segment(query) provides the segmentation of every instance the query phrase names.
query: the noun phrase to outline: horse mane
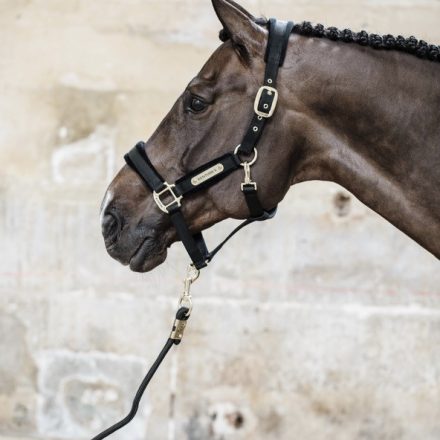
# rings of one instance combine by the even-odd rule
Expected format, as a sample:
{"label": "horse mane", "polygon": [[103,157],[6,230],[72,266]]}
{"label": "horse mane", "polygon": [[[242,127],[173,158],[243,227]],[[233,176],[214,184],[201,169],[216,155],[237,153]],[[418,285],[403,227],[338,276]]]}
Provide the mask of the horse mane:
{"label": "horse mane", "polygon": [[[423,40],[419,40],[412,36],[406,38],[400,35],[396,37],[390,34],[384,35],[369,33],[364,30],[358,32],[354,32],[349,29],[340,30],[335,27],[330,27],[326,28],[321,24],[312,25],[311,22],[305,21],[299,24],[295,24],[292,32],[307,37],[325,38],[334,41],[341,41],[347,43],[354,43],[363,46],[368,46],[378,50],[395,50],[411,54],[423,59],[440,62],[440,46],[430,44]],[[224,42],[231,38],[227,31],[224,28],[219,35],[220,40]],[[268,22],[265,18],[256,18],[255,23],[261,26],[266,26]]]}

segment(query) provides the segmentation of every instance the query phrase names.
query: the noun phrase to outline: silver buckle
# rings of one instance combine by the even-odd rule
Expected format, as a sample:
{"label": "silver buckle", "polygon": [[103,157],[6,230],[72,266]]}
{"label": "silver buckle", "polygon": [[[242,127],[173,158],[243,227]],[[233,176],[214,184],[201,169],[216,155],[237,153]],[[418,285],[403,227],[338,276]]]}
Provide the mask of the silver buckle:
{"label": "silver buckle", "polygon": [[[275,88],[268,86],[262,86],[259,90],[256,97],[254,104],[254,110],[257,115],[264,118],[268,118],[272,117],[276,109],[277,104],[278,100],[278,92]],[[269,95],[274,94],[274,98],[271,107],[267,111],[263,111],[259,110],[259,104],[264,91],[267,91]]]}
{"label": "silver buckle", "polygon": [[[174,184],[170,185],[168,182],[164,182],[165,187],[162,191],[158,192],[154,191],[153,194],[153,198],[159,208],[165,213],[169,214],[168,208],[172,206],[173,204],[177,204],[177,208],[181,206],[181,201],[183,196],[177,196],[173,189],[175,186]],[[172,201],[166,204],[161,200],[161,196],[168,192],[173,199]]]}

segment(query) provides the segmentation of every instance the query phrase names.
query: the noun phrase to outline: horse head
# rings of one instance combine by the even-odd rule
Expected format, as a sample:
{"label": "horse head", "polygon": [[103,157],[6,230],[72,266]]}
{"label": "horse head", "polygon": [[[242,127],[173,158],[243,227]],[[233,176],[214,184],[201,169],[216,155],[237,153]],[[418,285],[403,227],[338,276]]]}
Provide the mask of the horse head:
{"label": "horse head", "polygon": [[[334,181],[347,189],[363,202],[440,259],[439,193],[435,190],[440,185],[438,110],[440,91],[438,79],[440,47],[410,38],[374,35],[363,31],[358,33],[304,22],[286,30],[284,42],[290,41],[275,88],[261,86],[264,77],[266,86],[271,83],[267,75],[270,63],[267,50],[273,40],[273,21],[258,20],[232,0],[211,0],[222,27],[222,43],[187,87],[150,139],[142,146],[146,161],[168,182],[173,182],[228,152],[242,150],[250,129],[258,132],[258,161],[252,166],[252,178],[257,182],[260,205],[268,211],[280,202],[292,184],[310,180]],[[102,205],[101,218],[106,247],[111,256],[136,271],[150,271],[165,260],[168,247],[179,238],[175,227],[160,202],[132,166],[124,166],[109,186]],[[181,209],[190,233],[195,234],[227,218],[249,218],[249,199],[243,196],[243,173],[233,172],[203,190],[185,195]],[[276,110],[263,131],[255,117],[262,111],[259,91],[266,88],[267,95],[277,95]],[[200,183],[222,168],[215,165],[213,169],[206,169],[197,177]],[[240,155],[241,166],[253,160]],[[272,116],[273,102],[263,105]],[[176,195],[167,189],[163,197],[167,197]],[[250,155],[253,151],[246,148],[245,154]]]}
{"label": "horse head", "polygon": [[[263,26],[259,26],[256,19],[235,2],[227,0],[213,0],[213,6],[223,27],[221,35],[224,41],[212,55],[195,78],[189,84],[151,137],[144,145],[149,159],[157,171],[169,182],[173,181],[201,165],[235,148],[241,141],[249,124],[254,104],[255,94],[261,85],[265,67],[264,59],[268,32]],[[101,218],[106,247],[110,255],[133,270],[144,272],[153,269],[166,259],[167,248],[179,238],[167,214],[158,209],[152,194],[139,177],[129,166],[125,165],[110,184],[102,203]],[[283,122],[284,94],[280,92],[276,124],[270,124],[258,145],[259,160],[252,171],[259,186],[259,195],[262,205],[273,208],[282,199],[290,184],[291,165],[287,147],[290,127]],[[242,173],[234,173],[206,190],[186,197],[182,206],[182,211],[192,233],[201,231],[226,218],[240,219],[250,216],[240,188],[243,177]],[[270,154],[271,140],[277,138],[277,155]]]}

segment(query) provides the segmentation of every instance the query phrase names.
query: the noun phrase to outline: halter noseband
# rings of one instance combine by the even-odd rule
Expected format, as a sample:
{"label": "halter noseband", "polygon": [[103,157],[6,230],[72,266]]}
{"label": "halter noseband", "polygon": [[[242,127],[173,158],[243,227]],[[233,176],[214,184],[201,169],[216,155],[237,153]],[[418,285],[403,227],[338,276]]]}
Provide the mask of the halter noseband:
{"label": "halter noseband", "polygon": [[[140,142],[124,157],[127,163],[142,179],[146,185],[153,193],[153,198],[159,209],[170,216],[172,222],[196,269],[200,269],[206,266],[229,239],[245,226],[256,221],[262,221],[272,218],[276,212],[276,207],[269,210],[264,209],[259,199],[257,189],[257,183],[251,180],[251,166],[256,162],[258,155],[256,147],[268,120],[274,115],[278,100],[278,92],[276,88],[276,82],[279,69],[284,62],[289,37],[294,26],[292,22],[284,22],[270,19],[268,23],[269,37],[265,56],[266,66],[264,82],[256,95],[252,120],[241,144],[232,152],[216,158],[179,179],[173,184],[168,183],[155,169],[148,157],[144,142]],[[245,177],[241,187],[251,216],[236,228],[231,234],[212,251],[208,251],[205,241],[201,232],[192,235],[181,211],[181,204],[186,195],[208,188],[224,178],[234,171],[240,168],[244,169]],[[250,161],[241,161],[240,157],[249,157],[254,154]]]}

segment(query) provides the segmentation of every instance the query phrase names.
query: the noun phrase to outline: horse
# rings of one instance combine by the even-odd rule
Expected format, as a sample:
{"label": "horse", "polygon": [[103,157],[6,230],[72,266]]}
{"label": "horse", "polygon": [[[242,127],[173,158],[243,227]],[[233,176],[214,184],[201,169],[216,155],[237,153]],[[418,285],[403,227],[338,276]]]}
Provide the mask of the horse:
{"label": "horse", "polygon": [[[258,184],[258,193],[263,207],[270,208],[280,203],[291,186],[305,181],[319,180],[336,182],[439,259],[440,252],[440,48],[415,39],[329,28],[304,22],[293,26],[277,81],[277,108],[258,143],[258,160],[252,168],[252,177]],[[220,34],[222,42],[183,93],[143,147],[155,169],[170,182],[240,145],[253,111],[256,90],[260,87],[265,68],[265,53],[269,33],[263,20],[256,18],[232,0],[211,0],[223,28]],[[152,193],[132,167],[125,165],[109,185],[101,207],[101,222],[106,249],[111,256],[134,271],[147,272],[164,262],[169,248],[179,237],[167,214],[159,209]],[[241,190],[242,173],[232,173],[202,192],[190,194],[183,200],[181,209],[190,231],[195,234],[227,218],[244,219],[250,215]]]}

